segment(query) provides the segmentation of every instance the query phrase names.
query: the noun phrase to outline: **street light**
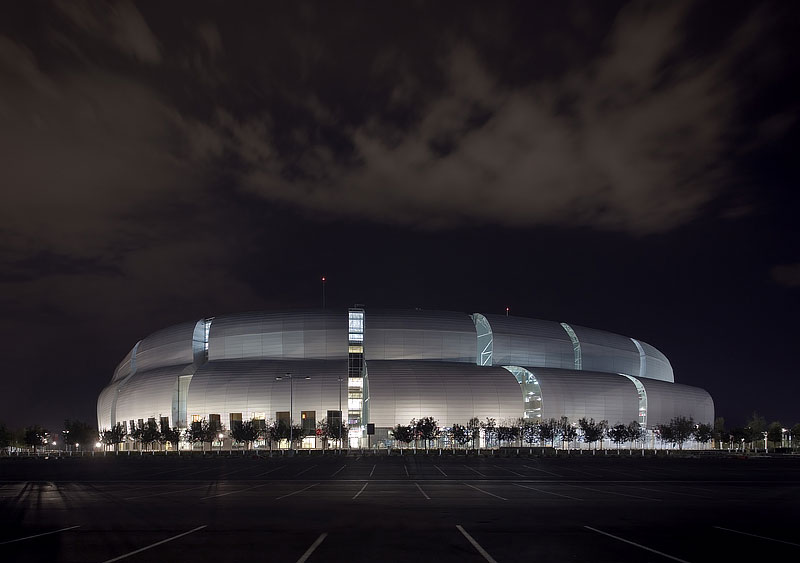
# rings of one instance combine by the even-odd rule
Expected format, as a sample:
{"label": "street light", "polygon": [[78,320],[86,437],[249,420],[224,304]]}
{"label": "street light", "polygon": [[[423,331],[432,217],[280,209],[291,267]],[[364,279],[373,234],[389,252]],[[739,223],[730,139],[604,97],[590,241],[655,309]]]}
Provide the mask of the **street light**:
{"label": "street light", "polygon": [[339,386],[339,415],[337,432],[338,438],[338,446],[339,454],[341,454],[342,432],[343,420],[342,407],[341,390],[341,386],[343,379],[340,375],[338,378]]}
{"label": "street light", "polygon": [[[291,372],[286,372],[285,376],[276,376],[276,381],[281,381],[285,377],[289,379],[290,383],[290,404],[289,419],[290,439],[289,443],[290,449],[289,447],[291,453],[293,450],[292,446],[293,442],[293,399],[293,380],[294,378]],[[305,376],[304,379],[309,380],[312,378],[309,376]]]}

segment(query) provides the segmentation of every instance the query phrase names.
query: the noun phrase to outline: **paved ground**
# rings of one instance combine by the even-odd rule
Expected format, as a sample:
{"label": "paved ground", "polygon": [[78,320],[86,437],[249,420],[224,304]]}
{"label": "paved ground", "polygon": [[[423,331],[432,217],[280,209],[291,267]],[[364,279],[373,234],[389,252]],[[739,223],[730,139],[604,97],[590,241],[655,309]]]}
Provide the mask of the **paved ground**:
{"label": "paved ground", "polygon": [[444,457],[414,457],[192,458],[112,457],[88,459],[0,460],[0,560],[5,561],[290,561],[428,561],[465,563],[487,561],[692,561],[799,560],[800,548],[800,459],[664,459],[586,455],[567,459]]}

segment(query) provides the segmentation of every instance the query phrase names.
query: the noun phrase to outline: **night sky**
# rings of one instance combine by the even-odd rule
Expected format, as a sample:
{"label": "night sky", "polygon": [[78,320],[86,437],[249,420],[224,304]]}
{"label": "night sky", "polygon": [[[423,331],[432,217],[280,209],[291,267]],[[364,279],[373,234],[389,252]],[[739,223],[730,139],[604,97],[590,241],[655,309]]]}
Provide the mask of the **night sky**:
{"label": "night sky", "polygon": [[320,307],[322,275],[326,276],[329,309],[363,303],[368,308],[424,308],[530,316],[609,330],[651,342],[671,359],[677,382],[706,388],[714,398],[717,415],[739,425],[754,411],[788,425],[799,421],[800,230],[798,224],[799,10],[794,2],[664,2],[653,4],[602,2],[434,2],[387,3],[3,2],[0,32],[0,420],[13,427],[39,422],[57,430],[66,416],[94,423],[96,399],[117,364],[138,339],[169,324],[237,311]]}

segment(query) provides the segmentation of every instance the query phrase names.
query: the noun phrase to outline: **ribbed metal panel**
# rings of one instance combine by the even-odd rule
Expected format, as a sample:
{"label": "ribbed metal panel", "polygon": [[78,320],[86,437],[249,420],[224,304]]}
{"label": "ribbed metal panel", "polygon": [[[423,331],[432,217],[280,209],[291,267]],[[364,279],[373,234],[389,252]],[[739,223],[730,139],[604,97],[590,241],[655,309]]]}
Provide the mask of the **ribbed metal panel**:
{"label": "ribbed metal panel", "polygon": [[118,386],[116,382],[112,382],[102,390],[98,398],[97,405],[97,428],[100,430],[109,429],[115,424],[112,420],[112,409]]}
{"label": "ribbed metal panel", "polygon": [[638,420],[638,394],[635,384],[626,377],[606,373],[582,371],[527,367],[534,375],[539,383],[542,399],[542,418],[547,419],[565,416],[573,423],[584,417],[593,418],[597,421],[606,419],[610,424],[627,423]]}
{"label": "ribbed metal panel", "polygon": [[161,367],[145,371],[138,370],[121,388],[117,399],[115,411],[116,422],[143,419],[165,417],[170,417],[170,425],[176,424],[172,416],[173,394],[176,380],[187,369],[191,369],[191,364],[185,365]]}
{"label": "ribbed metal panel", "polygon": [[119,364],[115,370],[111,381],[117,381],[121,380],[130,375],[132,367],[131,364],[133,355],[139,343],[136,344],[126,355],[122,361]]}
{"label": "ribbed metal panel", "polygon": [[[276,412],[290,411],[290,385],[293,385],[293,418],[296,424],[300,424],[301,411],[306,410],[316,411],[316,421],[322,420],[327,414],[327,410],[339,410],[339,404],[347,413],[347,359],[323,361],[238,360],[221,360],[209,362],[195,372],[189,387],[187,403],[187,415],[189,422],[194,414],[206,418],[211,414],[220,414],[223,422],[228,427],[230,413],[242,413],[244,417],[253,416],[253,413],[263,413],[268,420],[276,418]],[[293,383],[284,375],[288,372],[293,373]],[[280,382],[275,379],[279,376],[284,377]],[[340,387],[339,376],[344,378]],[[339,392],[341,388],[341,404]]]}
{"label": "ribbed metal panel", "polygon": [[136,371],[140,372],[166,366],[185,365],[193,362],[193,354],[192,337],[197,321],[193,321],[169,327],[154,333],[142,340],[138,347],[136,354]]}
{"label": "ribbed metal panel", "polygon": [[576,334],[580,343],[582,358],[582,370],[612,373],[622,373],[639,377],[640,367],[640,353],[630,338],[604,331],[574,325],[570,325]]}
{"label": "ribbed metal panel", "polygon": [[575,364],[573,346],[572,342],[560,324],[552,321],[497,315],[484,315],[491,325],[493,337],[493,350],[492,361],[493,365],[506,365],[535,366],[568,369],[573,369]]}
{"label": "ribbed metal panel", "polygon": [[503,420],[521,418],[523,413],[523,397],[519,385],[513,375],[501,368],[477,366],[473,364],[462,364],[419,361],[376,361],[369,361],[370,421],[380,428],[390,427],[400,423],[406,424],[413,418],[433,416],[443,428],[455,423],[466,424],[472,416],[483,420],[487,417]]}
{"label": "ribbed metal panel", "polygon": [[461,313],[433,311],[384,311],[366,310],[365,317],[364,352],[366,360],[423,360],[453,362],[475,363],[477,339],[474,325],[469,315]]}
{"label": "ribbed metal panel", "polygon": [[696,423],[714,424],[714,405],[712,397],[704,390],[700,388],[645,378],[641,378],[640,381],[644,387],[647,395],[647,425],[651,428],[659,424],[667,424],[672,419],[678,416],[692,417]]}
{"label": "ribbed metal panel", "polygon": [[304,312],[253,312],[215,317],[211,325],[209,341],[209,360],[247,359],[251,358],[290,359],[338,359],[347,358],[347,337],[348,318],[346,312],[308,311]]}
{"label": "ribbed metal panel", "polygon": [[639,376],[669,382],[674,382],[674,374],[672,366],[666,356],[654,347],[640,340],[638,340],[644,354],[644,363],[645,371]]}

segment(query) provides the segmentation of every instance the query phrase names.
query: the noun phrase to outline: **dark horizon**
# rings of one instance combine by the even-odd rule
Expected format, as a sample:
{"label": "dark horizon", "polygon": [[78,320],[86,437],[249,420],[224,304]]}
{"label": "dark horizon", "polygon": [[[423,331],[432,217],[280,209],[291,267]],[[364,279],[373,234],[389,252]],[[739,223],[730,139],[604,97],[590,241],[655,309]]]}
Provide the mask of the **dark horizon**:
{"label": "dark horizon", "polygon": [[96,397],[134,342],[170,324],[232,312],[320,307],[322,275],[327,278],[327,308],[416,308],[495,313],[555,320],[606,330],[647,341],[670,358],[678,382],[707,389],[728,426],[743,424],[753,411],[789,426],[800,421],[800,383],[794,369],[800,311],[800,240],[796,156],[800,65],[793,53],[798,8],[786,3],[724,6],[713,3],[566,5],[483,4],[228,6],[118,2],[110,4],[10,4],[0,25],[0,219],[0,339],[4,360],[0,422],[15,428],[39,422],[55,431],[66,417],[94,423]]}

